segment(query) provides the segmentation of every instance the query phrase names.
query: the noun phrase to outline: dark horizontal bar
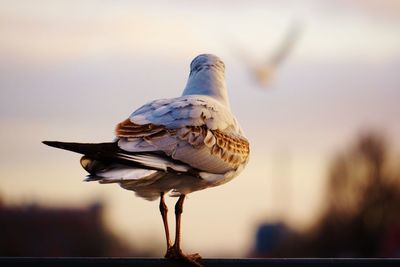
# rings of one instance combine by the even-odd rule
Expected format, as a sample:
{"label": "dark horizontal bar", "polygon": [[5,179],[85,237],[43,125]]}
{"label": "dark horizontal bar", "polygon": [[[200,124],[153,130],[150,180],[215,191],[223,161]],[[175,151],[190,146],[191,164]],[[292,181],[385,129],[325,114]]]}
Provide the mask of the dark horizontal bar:
{"label": "dark horizontal bar", "polygon": [[[24,257],[0,257],[0,266],[21,267],[35,266],[44,267],[56,266],[61,267],[79,267],[100,266],[109,267],[142,266],[146,267],[153,266],[189,266],[187,263],[175,260],[169,260],[162,258],[101,258],[93,257],[77,258],[73,257],[69,258],[46,258]],[[386,258],[320,258],[300,259],[296,258],[266,259],[250,259],[246,258],[236,259],[218,259],[203,259],[202,262],[205,266],[254,266],[263,266],[267,267],[282,266],[305,266],[309,267],[328,266],[332,267],[335,266],[347,267],[360,266],[400,266],[400,259]]]}

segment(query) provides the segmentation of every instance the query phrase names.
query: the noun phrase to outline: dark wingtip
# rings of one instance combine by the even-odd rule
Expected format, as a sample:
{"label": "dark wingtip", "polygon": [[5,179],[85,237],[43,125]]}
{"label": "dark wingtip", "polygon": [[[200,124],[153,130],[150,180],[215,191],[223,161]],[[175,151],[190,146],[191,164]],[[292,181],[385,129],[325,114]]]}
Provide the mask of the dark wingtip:
{"label": "dark wingtip", "polygon": [[56,148],[70,150],[68,146],[71,143],[67,143],[58,141],[42,141],[42,143],[48,146]]}
{"label": "dark wingtip", "polygon": [[50,141],[42,141],[42,143],[51,147],[62,149],[74,152],[81,154],[97,155],[104,153],[115,152],[118,148],[116,144],[117,143],[82,143],[70,142]]}
{"label": "dark wingtip", "polygon": [[53,141],[42,141],[43,144],[54,147],[60,147],[57,145],[61,142]]}

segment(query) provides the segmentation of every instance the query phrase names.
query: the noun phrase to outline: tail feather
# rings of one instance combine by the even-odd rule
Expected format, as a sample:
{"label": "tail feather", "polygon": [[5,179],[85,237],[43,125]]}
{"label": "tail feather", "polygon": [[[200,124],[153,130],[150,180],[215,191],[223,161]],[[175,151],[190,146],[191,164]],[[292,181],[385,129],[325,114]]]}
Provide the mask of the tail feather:
{"label": "tail feather", "polygon": [[90,174],[84,177],[86,178],[83,180],[84,182],[99,181],[103,179],[103,177],[101,177],[94,175]]}
{"label": "tail feather", "polygon": [[[81,166],[91,174],[95,174],[98,170],[105,169],[111,164],[120,164],[136,168],[143,169],[161,171],[165,172],[170,171],[181,173],[190,173],[196,175],[198,174],[198,170],[178,160],[176,160],[168,156],[163,151],[143,152],[131,152],[123,150],[119,147],[117,142],[101,143],[78,143],[70,142],[48,141],[43,141],[43,144],[53,147],[79,153],[84,155],[81,160]],[[94,177],[89,177],[89,180],[96,178]]]}

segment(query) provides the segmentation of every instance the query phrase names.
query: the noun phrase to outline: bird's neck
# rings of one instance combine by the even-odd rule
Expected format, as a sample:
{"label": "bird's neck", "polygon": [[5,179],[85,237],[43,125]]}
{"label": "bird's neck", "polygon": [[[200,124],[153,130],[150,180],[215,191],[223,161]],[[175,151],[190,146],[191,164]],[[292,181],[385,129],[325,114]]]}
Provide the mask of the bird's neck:
{"label": "bird's neck", "polygon": [[205,95],[213,97],[228,108],[230,108],[228,95],[227,92],[226,85],[223,73],[217,71],[211,70],[204,70],[206,71],[201,71],[190,74],[188,81],[182,95],[184,96],[189,95]]}

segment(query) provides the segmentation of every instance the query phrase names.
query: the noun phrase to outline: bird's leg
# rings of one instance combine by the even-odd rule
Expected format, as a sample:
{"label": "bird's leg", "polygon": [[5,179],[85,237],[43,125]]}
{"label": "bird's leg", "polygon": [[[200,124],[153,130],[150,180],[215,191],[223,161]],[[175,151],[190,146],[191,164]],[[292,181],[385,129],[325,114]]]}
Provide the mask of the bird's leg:
{"label": "bird's leg", "polygon": [[182,193],[176,203],[175,208],[176,225],[175,240],[174,244],[171,248],[167,253],[166,258],[183,259],[196,266],[202,266],[199,262],[201,259],[200,254],[184,255],[180,247],[181,235],[181,215],[183,211],[183,205],[185,197],[184,193],[183,195]]}
{"label": "bird's leg", "polygon": [[168,220],[167,216],[168,210],[167,206],[164,201],[164,192],[161,192],[160,195],[160,201],[159,208],[162,216],[164,227],[166,238],[167,245],[167,249],[166,258],[172,246],[171,245],[170,237],[169,233]]}
{"label": "bird's leg", "polygon": [[176,253],[178,253],[182,254],[182,252],[180,248],[181,234],[181,215],[183,211],[183,202],[184,204],[185,195],[181,195],[178,200],[175,206],[176,225],[175,239],[174,246]]}

